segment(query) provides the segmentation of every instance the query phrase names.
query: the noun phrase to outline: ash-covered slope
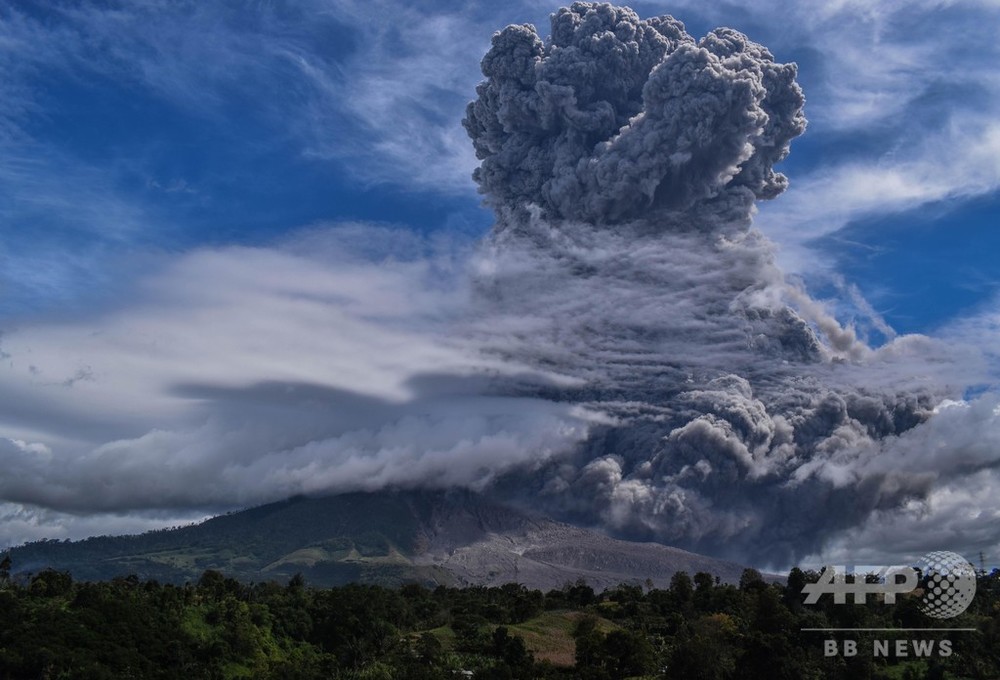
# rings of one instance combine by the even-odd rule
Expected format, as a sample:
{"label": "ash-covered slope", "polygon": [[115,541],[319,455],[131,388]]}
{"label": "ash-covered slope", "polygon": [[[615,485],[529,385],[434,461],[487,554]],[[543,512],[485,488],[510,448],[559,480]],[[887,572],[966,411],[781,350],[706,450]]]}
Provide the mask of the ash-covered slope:
{"label": "ash-covered slope", "polygon": [[530,522],[518,530],[503,532],[487,532],[478,540],[447,553],[431,551],[418,558],[418,562],[438,565],[463,584],[497,585],[508,582],[519,582],[534,588],[551,589],[582,578],[598,590],[625,582],[645,582],[648,578],[656,587],[665,587],[675,572],[686,571],[692,574],[702,571],[716,575],[728,582],[738,581],[743,566],[654,543],[637,543],[613,539],[599,533],[545,519]]}
{"label": "ash-covered slope", "polygon": [[197,578],[205,569],[215,569],[244,580],[285,579],[298,572],[315,585],[335,585],[354,581],[395,584],[412,581],[449,585],[492,585],[518,581],[532,588],[551,589],[582,578],[598,589],[625,582],[667,585],[675,571],[707,571],[729,582],[739,579],[743,567],[659,544],[622,541],[497,504],[471,492],[390,491],[375,493],[356,493],[316,498],[301,497],[225,515],[192,526],[134,536],[94,538],[78,542],[41,541],[11,550],[14,573],[26,574],[50,567],[69,570],[78,579],[106,579],[127,574],[178,582]]}

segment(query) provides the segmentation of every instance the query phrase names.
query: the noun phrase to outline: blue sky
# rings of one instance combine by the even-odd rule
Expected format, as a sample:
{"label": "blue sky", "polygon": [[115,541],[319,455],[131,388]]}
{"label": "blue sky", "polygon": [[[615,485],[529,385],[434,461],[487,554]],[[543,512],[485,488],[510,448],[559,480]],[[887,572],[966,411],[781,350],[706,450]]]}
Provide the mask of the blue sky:
{"label": "blue sky", "polygon": [[[498,10],[472,5],[359,6],[348,3],[255,3],[236,12],[218,3],[90,3],[24,2],[3,9],[2,204],[4,294],[0,306],[9,318],[53,313],[119,296],[130,259],[150,253],[177,252],[203,245],[260,244],[318,222],[364,221],[400,224],[423,231],[461,229],[482,234],[491,222],[467,177],[474,160],[459,123],[492,28],[516,19],[544,24],[546,8],[532,4]],[[995,77],[989,68],[988,4],[959,3],[902,9],[888,3],[770,6],[751,12],[737,5],[717,5],[704,17],[697,5],[672,9],[695,35],[719,23],[743,30],[787,60],[798,60],[811,126],[783,167],[794,185],[788,196],[763,210],[779,224],[804,212],[814,235],[798,226],[774,229],[774,239],[800,251],[786,261],[786,268],[813,272],[811,258],[855,285],[900,332],[925,332],[991,301],[997,290],[996,168]],[[836,216],[823,215],[824,205],[786,207],[799,186],[826,182],[840,183]],[[852,182],[890,181],[901,172],[884,196],[870,196]],[[639,3],[638,11],[664,11],[657,3]],[[799,21],[777,21],[783,10]]]}
{"label": "blue sky", "polygon": [[[220,2],[14,0],[0,5],[0,354],[11,365],[0,379],[0,399],[8,399],[0,433],[22,452],[96,451],[131,438],[153,438],[170,424],[195,422],[176,386],[207,374],[221,385],[235,385],[249,364],[257,381],[331,376],[390,400],[401,388],[391,366],[430,356],[439,365],[463,365],[464,356],[418,336],[424,318],[441,314],[448,285],[463,272],[464,253],[493,223],[470,178],[477,161],[460,121],[480,79],[479,64],[494,31],[509,23],[535,22],[543,36],[553,4],[526,1],[500,4],[331,0]],[[780,199],[761,206],[755,225],[777,244],[779,265],[875,344],[909,332],[973,344],[990,353],[1000,324],[1000,75],[996,34],[1000,5],[989,0],[940,2],[779,0],[712,3],[634,3],[641,17],[671,12],[697,37],[719,24],[737,28],[771,49],[779,61],[797,61],[810,126],[781,167],[792,185]],[[54,501],[47,507],[5,497],[8,540],[138,529],[203,515],[208,505],[168,494],[168,500],[139,514]],[[319,322],[300,304],[365,306],[363,314]],[[355,379],[350,361],[315,367],[336,349],[371,352]],[[405,318],[413,339],[360,325],[374,318]],[[250,317],[273,306],[276,322],[265,328]],[[79,392],[98,383],[112,386],[97,396]],[[363,262],[389,263],[374,277]]]}

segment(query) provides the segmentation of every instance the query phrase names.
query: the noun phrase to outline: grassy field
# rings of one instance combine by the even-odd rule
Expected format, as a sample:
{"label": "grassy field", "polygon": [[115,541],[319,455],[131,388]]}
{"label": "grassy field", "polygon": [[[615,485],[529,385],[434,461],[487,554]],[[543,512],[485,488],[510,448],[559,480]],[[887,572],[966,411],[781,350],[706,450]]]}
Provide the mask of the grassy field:
{"label": "grassy field", "polygon": [[[537,660],[550,662],[555,665],[570,666],[574,664],[575,644],[572,634],[579,620],[587,615],[581,612],[559,611],[545,613],[526,622],[508,627],[511,632],[522,637],[527,647],[534,653]],[[619,627],[608,619],[596,618],[597,629],[604,633]]]}
{"label": "grassy field", "polygon": [[[573,666],[575,659],[575,643],[572,634],[579,620],[588,615],[581,612],[567,611],[549,611],[522,623],[506,626],[511,634],[520,636],[538,661],[547,661],[558,666]],[[454,631],[448,626],[443,626],[428,631],[437,637],[445,649],[454,650],[456,637]],[[616,624],[604,618],[596,618],[596,628],[604,633],[619,628]],[[490,626],[491,631],[498,626]]]}

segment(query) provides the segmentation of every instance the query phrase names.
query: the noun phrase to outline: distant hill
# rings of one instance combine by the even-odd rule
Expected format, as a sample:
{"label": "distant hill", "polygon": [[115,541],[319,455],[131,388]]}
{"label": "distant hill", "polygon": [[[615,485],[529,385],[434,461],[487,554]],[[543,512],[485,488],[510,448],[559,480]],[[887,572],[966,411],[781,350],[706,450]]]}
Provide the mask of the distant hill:
{"label": "distant hill", "polygon": [[299,497],[209,519],[197,525],[130,536],[93,538],[77,542],[41,541],[10,550],[14,575],[54,568],[71,572],[76,579],[103,580],[128,574],[171,582],[194,580],[210,568],[245,581],[284,580],[299,572],[313,585],[330,586],[355,581],[391,585],[417,581],[429,585],[494,585],[517,581],[531,588],[552,589],[582,578],[598,590],[624,582],[666,586],[675,571],[708,572],[728,582],[737,582],[744,567],[659,544],[623,541],[493,503],[470,491],[388,491],[317,497]]}

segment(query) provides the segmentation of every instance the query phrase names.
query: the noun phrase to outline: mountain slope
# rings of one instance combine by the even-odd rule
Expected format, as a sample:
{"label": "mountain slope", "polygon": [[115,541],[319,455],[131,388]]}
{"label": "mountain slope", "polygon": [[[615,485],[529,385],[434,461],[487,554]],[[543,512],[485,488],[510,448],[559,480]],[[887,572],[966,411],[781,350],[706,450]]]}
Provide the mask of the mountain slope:
{"label": "mountain slope", "polygon": [[707,571],[727,581],[738,581],[742,566],[657,544],[622,541],[499,505],[470,492],[385,491],[311,498],[299,497],[221,516],[191,526],[126,537],[99,537],[77,542],[43,541],[11,550],[14,573],[36,572],[47,567],[70,570],[77,579],[105,579],[128,574],[174,582],[196,579],[205,569],[215,569],[244,580],[283,580],[298,572],[314,585],[334,585],[355,581],[392,585],[411,581],[444,585],[495,585],[513,581],[548,590],[582,578],[598,589],[626,582],[666,585],[675,571]]}

